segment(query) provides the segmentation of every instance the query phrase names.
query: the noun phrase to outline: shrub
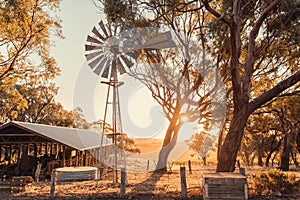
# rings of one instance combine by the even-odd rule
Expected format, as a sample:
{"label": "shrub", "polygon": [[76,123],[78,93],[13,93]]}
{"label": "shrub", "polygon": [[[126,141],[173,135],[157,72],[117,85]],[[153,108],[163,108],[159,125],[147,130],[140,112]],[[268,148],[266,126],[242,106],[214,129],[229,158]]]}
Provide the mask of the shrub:
{"label": "shrub", "polygon": [[291,193],[293,190],[294,185],[293,185],[296,179],[296,178],[295,174],[292,174],[288,175],[287,173],[281,172],[283,171],[273,169],[273,170],[261,172],[252,175],[251,180],[251,187],[257,195],[274,194],[284,194]]}

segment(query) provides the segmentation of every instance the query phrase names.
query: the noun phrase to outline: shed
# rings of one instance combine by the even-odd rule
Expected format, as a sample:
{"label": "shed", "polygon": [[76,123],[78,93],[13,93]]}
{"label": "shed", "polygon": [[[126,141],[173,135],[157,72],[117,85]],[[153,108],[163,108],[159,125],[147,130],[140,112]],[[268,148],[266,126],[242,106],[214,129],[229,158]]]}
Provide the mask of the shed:
{"label": "shed", "polygon": [[[97,165],[99,160],[108,157],[113,147],[111,140],[100,133],[97,133],[91,130],[87,130],[54,126],[31,123],[13,121],[0,126],[0,176],[29,175],[33,175],[38,162],[43,164],[42,169],[45,173],[45,176],[51,174],[52,169],[57,167],[92,166]],[[101,146],[101,143],[102,136],[104,141]]]}

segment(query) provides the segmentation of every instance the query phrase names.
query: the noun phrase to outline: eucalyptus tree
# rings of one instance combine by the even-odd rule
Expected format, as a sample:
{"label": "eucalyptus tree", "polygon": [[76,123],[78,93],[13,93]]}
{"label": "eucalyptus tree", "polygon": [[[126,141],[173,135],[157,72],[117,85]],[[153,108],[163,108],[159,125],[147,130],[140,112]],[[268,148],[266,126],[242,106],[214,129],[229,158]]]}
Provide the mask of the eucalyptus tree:
{"label": "eucalyptus tree", "polygon": [[[300,23],[299,17],[300,1],[287,1],[275,0],[261,1],[239,0],[227,0],[221,1],[199,0],[214,17],[212,29],[212,40],[217,39],[215,49],[216,54],[227,55],[229,61],[226,70],[230,73],[230,77],[233,96],[233,113],[228,132],[220,150],[217,171],[233,171],[235,164],[238,150],[239,151],[244,134],[244,129],[249,116],[257,109],[288,89],[293,90],[300,79],[299,43]],[[254,93],[253,81],[258,82],[261,87],[264,87],[264,77],[269,77],[274,85],[270,88],[261,91],[261,93]]]}
{"label": "eucalyptus tree", "polygon": [[[16,85],[33,88],[40,81],[39,77],[41,76],[48,79],[52,79],[59,74],[59,69],[56,65],[54,58],[50,54],[51,41],[50,40],[50,35],[55,35],[61,38],[62,37],[60,21],[55,15],[55,11],[59,9],[60,0],[38,0],[26,1],[20,0],[8,1],[0,0],[0,78],[1,100],[1,121],[4,122],[6,117],[11,118],[16,118],[19,111],[22,112],[28,108],[28,103],[25,97],[16,89]],[[26,83],[33,84],[27,86]]]}
{"label": "eucalyptus tree", "polygon": [[[197,3],[184,8],[175,1],[159,1],[143,2],[139,1],[140,8],[146,10],[153,17],[144,19],[140,17],[131,20],[136,27],[143,26],[139,32],[142,40],[146,40],[164,31],[169,30],[172,34],[173,41],[176,43],[176,47],[162,50],[138,50],[137,66],[130,70],[129,74],[142,82],[152,94],[152,96],[161,107],[169,123],[159,155],[157,166],[157,170],[165,171],[169,155],[176,144],[180,129],[185,122],[195,122],[204,123],[210,119],[210,130],[220,128],[224,111],[223,103],[225,99],[222,92],[223,86],[218,73],[219,61],[211,62],[210,56],[207,53],[207,41],[203,38],[206,19],[207,15],[201,9],[197,15],[189,15],[190,9],[199,8]],[[118,13],[113,9],[120,10],[115,7],[110,8],[112,11],[108,18],[116,20],[114,13]],[[105,6],[106,5],[104,1],[104,11],[107,10]],[[178,11],[186,8],[185,12]],[[126,19],[119,15],[119,19]],[[120,5],[133,5],[131,4],[117,4]]]}

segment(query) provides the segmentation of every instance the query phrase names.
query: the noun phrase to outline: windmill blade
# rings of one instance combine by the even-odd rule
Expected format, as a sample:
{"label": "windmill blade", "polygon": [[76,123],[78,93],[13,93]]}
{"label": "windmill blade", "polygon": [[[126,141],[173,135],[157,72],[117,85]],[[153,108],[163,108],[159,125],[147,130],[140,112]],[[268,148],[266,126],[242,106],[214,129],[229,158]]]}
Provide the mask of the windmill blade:
{"label": "windmill blade", "polygon": [[103,32],[106,36],[107,37],[110,35],[108,34],[106,29],[102,20],[98,23]]}
{"label": "windmill blade", "polygon": [[90,51],[102,49],[102,47],[101,46],[89,45],[86,44],[85,47],[85,51]]}
{"label": "windmill blade", "polygon": [[122,55],[121,56],[121,57],[124,62],[128,68],[130,68],[134,65],[126,56]]}
{"label": "windmill blade", "polygon": [[103,52],[99,50],[99,51],[88,54],[85,55],[85,56],[87,60],[88,61],[89,61],[94,58],[103,53]]}
{"label": "windmill blade", "polygon": [[106,58],[105,58],[98,64],[100,65],[96,65],[98,66],[92,71],[98,75],[101,74],[101,73],[104,67],[105,69],[108,64],[109,67],[109,60],[108,62]]}
{"label": "windmill blade", "polygon": [[117,68],[121,75],[125,73],[126,73],[126,71],[119,57],[116,61],[116,64]]}
{"label": "windmill blade", "polygon": [[93,69],[94,68],[95,68],[104,57],[104,55],[101,55],[93,61],[87,64]]}
{"label": "windmill blade", "polygon": [[87,37],[87,42],[95,43],[99,44],[103,44],[103,43],[95,38],[90,36],[89,34]]}
{"label": "windmill blade", "polygon": [[106,78],[108,78],[110,66],[109,68],[110,64],[110,62],[107,62],[105,66],[105,68],[101,76],[101,77]]}
{"label": "windmill blade", "polygon": [[94,27],[92,31],[92,33],[93,33],[103,41],[105,41],[105,39],[95,27]]}
{"label": "windmill blade", "polygon": [[[155,49],[169,48],[174,47],[176,46],[174,42],[172,40],[172,36],[170,32],[170,31],[163,33],[156,36],[146,41],[146,42],[143,46],[144,48]],[[161,46],[161,47],[158,45],[163,44],[165,44]],[[153,48],[154,47],[156,48]]]}

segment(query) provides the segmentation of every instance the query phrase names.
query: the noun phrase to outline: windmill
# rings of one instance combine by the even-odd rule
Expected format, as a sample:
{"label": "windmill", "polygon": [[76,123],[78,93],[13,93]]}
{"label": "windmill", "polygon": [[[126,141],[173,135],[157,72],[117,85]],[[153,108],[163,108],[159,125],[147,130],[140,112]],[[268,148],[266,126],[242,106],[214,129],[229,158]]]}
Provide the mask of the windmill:
{"label": "windmill", "polygon": [[[85,46],[86,58],[88,64],[94,73],[108,81],[101,81],[102,85],[107,83],[108,87],[104,117],[103,132],[107,116],[108,106],[112,106],[112,140],[115,145],[114,160],[114,181],[118,182],[117,173],[118,157],[116,148],[117,138],[120,134],[122,137],[122,150],[124,166],[126,167],[126,162],[124,150],[124,139],[122,133],[121,115],[120,111],[119,94],[119,88],[123,83],[118,81],[118,76],[123,74],[134,65],[138,56],[137,50],[148,50],[170,48],[176,46],[172,39],[170,32],[158,33],[151,37],[148,36],[142,29],[128,28],[128,22],[122,23],[113,23],[110,25],[104,24],[102,20],[92,29],[92,36],[88,34]],[[110,92],[112,89],[112,102],[110,102]],[[103,143],[103,137],[101,140],[101,147]]]}

